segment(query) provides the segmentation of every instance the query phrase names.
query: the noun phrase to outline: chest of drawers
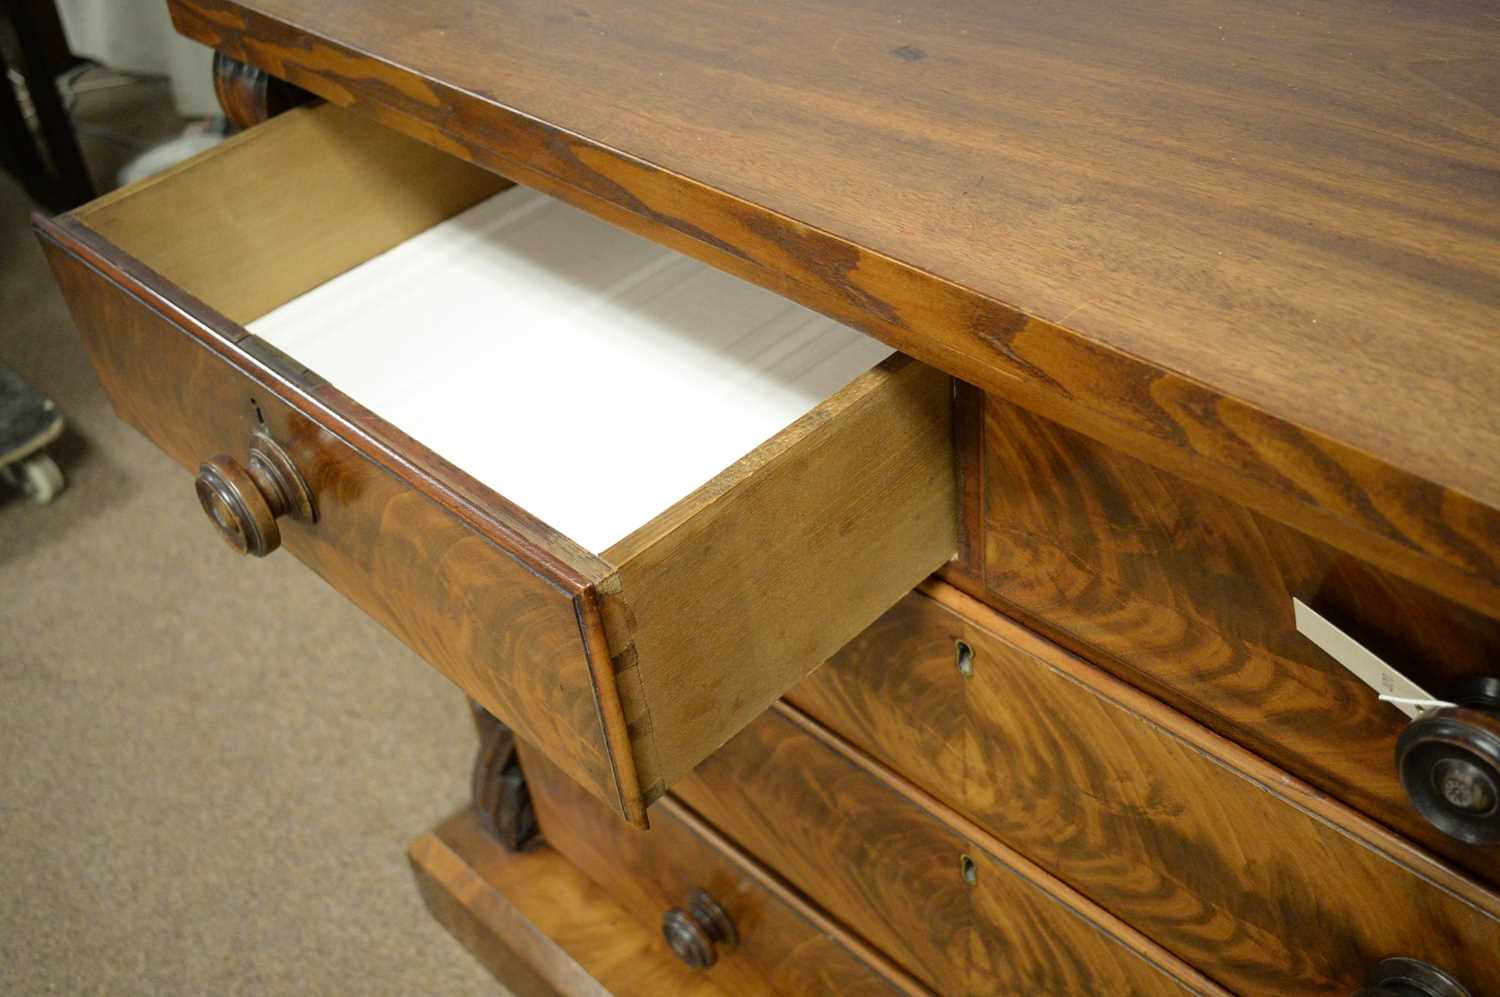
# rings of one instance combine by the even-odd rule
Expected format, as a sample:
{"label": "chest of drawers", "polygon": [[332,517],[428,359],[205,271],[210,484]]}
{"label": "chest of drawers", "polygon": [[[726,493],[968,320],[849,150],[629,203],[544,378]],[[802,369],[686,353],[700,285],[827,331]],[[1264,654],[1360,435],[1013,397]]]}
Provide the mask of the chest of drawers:
{"label": "chest of drawers", "polygon": [[[178,30],[219,50],[220,97],[245,134],[167,173],[37,227],[115,409],[190,471],[212,525],[245,554],[286,548],[456,683],[482,710],[474,805],[413,844],[410,858],[432,912],[517,992],[1162,993],[1493,993],[1500,982],[1500,298],[1498,25],[1460,2],[1386,13],[1185,5],[946,4],[915,14],[872,4],[508,5],[172,0]],[[742,446],[722,440],[794,375],[779,359],[739,395],[778,322],[876,350]],[[1305,633],[1301,602],[1437,699],[1398,710]],[[678,354],[710,380],[706,334],[739,359],[721,394],[692,394],[671,425],[638,422]],[[630,513],[643,485],[659,485],[684,427],[707,464],[686,486]],[[483,243],[499,267],[455,306]],[[519,236],[477,233],[472,213],[489,204]],[[544,471],[497,452],[535,437]]]}

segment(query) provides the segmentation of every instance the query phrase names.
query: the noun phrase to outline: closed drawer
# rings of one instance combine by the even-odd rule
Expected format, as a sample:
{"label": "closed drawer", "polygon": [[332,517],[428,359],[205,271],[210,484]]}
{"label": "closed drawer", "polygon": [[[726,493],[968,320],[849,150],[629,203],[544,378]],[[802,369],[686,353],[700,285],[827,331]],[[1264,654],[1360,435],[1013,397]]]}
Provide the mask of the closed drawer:
{"label": "closed drawer", "polygon": [[1151,994],[1224,993],[1217,985],[993,837],[889,771],[870,762],[792,708],[779,703],[673,788],[673,796],[939,994]]}
{"label": "closed drawer", "polygon": [[[767,293],[736,282],[695,289],[707,269],[663,252],[624,274],[613,254],[655,248],[576,213],[596,228],[524,229],[549,212],[538,200],[490,200],[507,182],[330,106],[286,114],[162,175],[37,226],[115,410],[187,469],[226,454],[198,479],[208,509],[242,547],[272,536],[620,814],[642,824],[647,803],[947,559],[956,546],[950,381],[941,373],[895,356],[809,403],[807,412],[707,468],[727,447],[718,427],[738,424],[743,396],[777,413],[787,367],[715,369],[728,388],[666,413],[684,426],[683,444],[630,436],[623,427],[661,390],[599,364],[633,361],[646,378],[659,355],[691,364],[730,320],[753,320]],[[514,470],[492,457],[503,445],[531,454],[517,483],[593,530],[587,547],[487,483]],[[466,221],[483,201],[535,237],[497,249]],[[489,266],[454,321],[421,321],[479,258]],[[702,472],[674,495],[639,496],[682,456]],[[451,234],[412,276],[387,264],[436,231]],[[304,345],[339,373],[315,370],[246,327]],[[767,322],[801,323],[821,340],[840,329],[810,313],[776,314]],[[535,366],[532,349],[593,335],[549,367]],[[353,289],[335,300],[317,294],[336,280]],[[539,314],[536,302],[561,301],[569,315]],[[646,363],[621,338],[641,334]],[[524,387],[541,400],[517,412]]]}
{"label": "closed drawer", "polygon": [[[1412,956],[1446,969],[1479,994],[1500,989],[1500,899],[1391,832],[947,586],[934,582],[902,602],[787,697],[821,723],[919,784],[1179,956],[1237,992],[1271,994],[1353,992],[1376,961],[1387,956]],[[715,769],[722,751],[702,774],[718,794],[745,776]],[[682,791],[696,801],[696,782]]]}
{"label": "closed drawer", "polygon": [[923,992],[920,986],[891,962],[812,905],[668,796],[653,811],[652,829],[643,833],[621,825],[610,813],[529,745],[518,743],[526,782],[545,841],[613,896],[652,930],[663,933],[666,912],[676,910],[679,921],[697,890],[705,892],[726,920],[732,938],[712,941],[710,965],[697,965],[714,982],[732,994],[777,993],[795,995],[818,993],[873,995]]}
{"label": "closed drawer", "polygon": [[[954,581],[983,600],[1011,611],[1070,648],[1329,793],[1500,886],[1500,807],[1457,820],[1490,841],[1462,840],[1428,822],[1403,788],[1396,747],[1409,719],[1298,631],[1293,602],[1296,597],[1334,621],[1430,692],[1445,697],[1467,680],[1500,674],[1500,621],[1492,617],[1500,586],[1464,605],[1338,549],[1336,537],[1313,537],[991,395],[973,417],[975,459],[967,474],[972,545],[971,571]],[[1500,759],[1500,720],[1495,714],[1481,738],[1493,758]],[[1404,495],[1382,497],[1392,521],[1402,520]],[[1490,761],[1491,801],[1500,796],[1500,761]],[[1470,543],[1457,526],[1443,542],[1460,547]],[[1364,495],[1351,485],[1351,501]]]}

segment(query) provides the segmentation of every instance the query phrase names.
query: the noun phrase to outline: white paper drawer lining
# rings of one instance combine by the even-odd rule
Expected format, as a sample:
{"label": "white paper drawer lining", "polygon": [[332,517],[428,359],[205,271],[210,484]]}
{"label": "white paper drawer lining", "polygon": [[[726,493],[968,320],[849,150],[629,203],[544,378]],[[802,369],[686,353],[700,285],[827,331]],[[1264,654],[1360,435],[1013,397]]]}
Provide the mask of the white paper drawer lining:
{"label": "white paper drawer lining", "polygon": [[647,522],[890,354],[892,349],[856,331],[536,192],[516,186],[337,277],[250,324],[249,328],[421,443],[593,552],[602,551]]}

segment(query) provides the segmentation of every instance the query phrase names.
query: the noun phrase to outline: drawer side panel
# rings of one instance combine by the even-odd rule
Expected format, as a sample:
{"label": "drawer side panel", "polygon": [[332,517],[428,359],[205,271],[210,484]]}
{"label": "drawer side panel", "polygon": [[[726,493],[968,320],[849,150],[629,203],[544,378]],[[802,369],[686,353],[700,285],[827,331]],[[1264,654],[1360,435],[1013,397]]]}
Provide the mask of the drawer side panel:
{"label": "drawer side panel", "polygon": [[[530,569],[428,496],[370,459],[287,399],[317,388],[309,374],[297,385],[280,379],[299,375],[295,368],[274,371],[250,358],[253,336],[237,344],[198,324],[123,273],[106,274],[70,251],[44,225],[43,246],[115,412],[185,468],[194,472],[201,461],[223,452],[243,461],[251,432],[263,422],[290,453],[315,492],[320,520],[312,527],[282,519],[283,546],[486,708],[548,752],[570,775],[617,809],[625,811],[607,749],[573,591]],[[208,529],[186,478],[178,514],[191,529]],[[256,570],[225,553],[224,570]]]}
{"label": "drawer side panel", "polygon": [[671,785],[957,551],[957,502],[950,377],[934,369],[897,356],[860,378],[604,556],[619,568],[625,611],[632,618],[634,647],[625,666],[638,667],[657,751],[652,772],[659,784]]}

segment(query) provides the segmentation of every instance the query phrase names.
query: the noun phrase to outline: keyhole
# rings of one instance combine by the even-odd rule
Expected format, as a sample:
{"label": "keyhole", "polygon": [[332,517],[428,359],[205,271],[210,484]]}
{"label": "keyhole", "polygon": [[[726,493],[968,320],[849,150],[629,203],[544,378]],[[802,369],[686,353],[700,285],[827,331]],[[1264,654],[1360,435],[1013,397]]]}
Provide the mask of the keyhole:
{"label": "keyhole", "polygon": [[960,863],[961,873],[965,882],[972,887],[977,884],[977,867],[971,857],[965,854],[960,856]]}
{"label": "keyhole", "polygon": [[973,674],[973,664],[974,652],[970,644],[961,638],[954,641],[956,667],[961,675],[966,678],[971,678]]}

